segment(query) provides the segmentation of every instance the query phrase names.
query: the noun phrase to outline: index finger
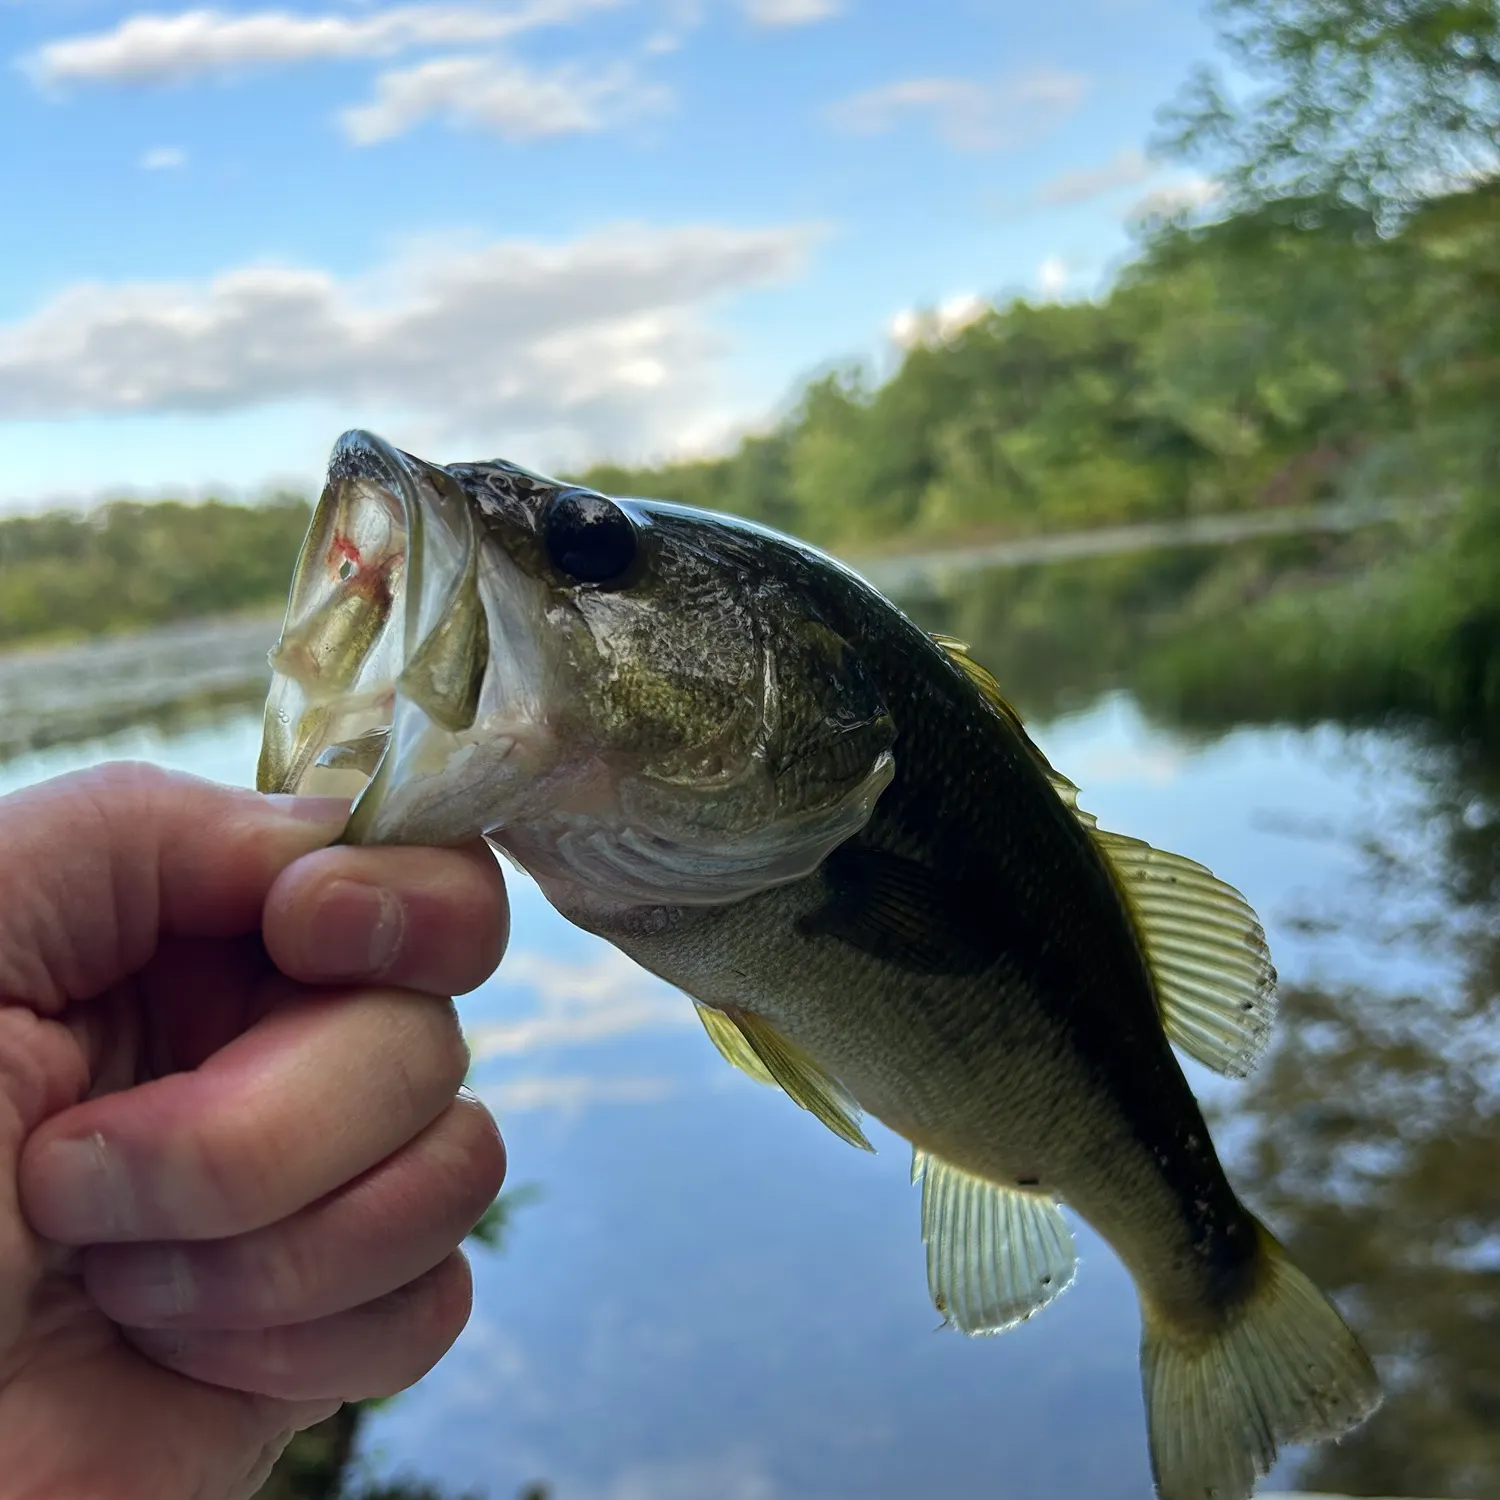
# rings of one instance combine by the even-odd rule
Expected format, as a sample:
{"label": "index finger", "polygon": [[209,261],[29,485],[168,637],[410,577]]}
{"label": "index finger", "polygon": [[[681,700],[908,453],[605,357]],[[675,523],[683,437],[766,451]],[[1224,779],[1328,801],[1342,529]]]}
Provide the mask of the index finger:
{"label": "index finger", "polygon": [[0,995],[52,1014],[74,1000],[93,998],[149,961],[161,935],[228,936],[257,931],[266,896],[280,871],[301,855],[331,842],[346,820],[348,803],[337,799],[268,797],[140,763],[115,763],[41,783],[0,800]]}

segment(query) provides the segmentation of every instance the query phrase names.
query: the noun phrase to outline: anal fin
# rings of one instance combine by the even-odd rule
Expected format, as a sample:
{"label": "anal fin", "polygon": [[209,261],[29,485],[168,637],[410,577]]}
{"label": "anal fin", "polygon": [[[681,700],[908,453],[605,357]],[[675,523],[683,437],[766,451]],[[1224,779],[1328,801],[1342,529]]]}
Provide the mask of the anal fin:
{"label": "anal fin", "polygon": [[699,1005],[697,1010],[712,1041],[726,1060],[760,1081],[774,1083],[843,1140],[867,1152],[875,1150],[859,1127],[860,1107],[845,1088],[807,1054],[759,1016],[747,1011],[723,1011]]}
{"label": "anal fin", "polygon": [[922,1237],[926,1245],[929,1288],[933,1303],[948,1323],[969,1334],[999,1333],[1027,1319],[1071,1285],[1077,1264],[1071,1234],[1056,1202],[1037,1193],[1007,1188],[969,1173],[918,1149],[913,1156],[912,1177],[922,1181]]}

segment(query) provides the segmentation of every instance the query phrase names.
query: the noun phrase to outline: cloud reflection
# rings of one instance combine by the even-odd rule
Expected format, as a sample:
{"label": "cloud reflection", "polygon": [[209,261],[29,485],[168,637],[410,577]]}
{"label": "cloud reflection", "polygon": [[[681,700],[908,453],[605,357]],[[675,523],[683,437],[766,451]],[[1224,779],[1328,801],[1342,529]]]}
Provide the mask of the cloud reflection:
{"label": "cloud reflection", "polygon": [[669,1078],[645,1076],[534,1075],[515,1077],[476,1089],[483,1101],[502,1116],[529,1111],[552,1109],[571,1114],[580,1114],[593,1105],[605,1103],[635,1104],[660,1102],[676,1092],[676,1084]]}
{"label": "cloud reflection", "polygon": [[752,1453],[744,1452],[703,1459],[691,1459],[674,1463],[641,1464],[628,1469],[601,1485],[568,1485],[565,1491],[560,1485],[557,1493],[577,1496],[581,1500],[701,1500],[708,1495],[717,1500],[773,1500],[782,1492],[766,1472],[762,1461]]}
{"label": "cloud reflection", "polygon": [[537,1001],[536,1011],[517,1020],[486,1023],[472,1028],[467,1036],[475,1062],[528,1053],[539,1048],[591,1043],[641,1030],[692,1024],[694,1012],[683,994],[643,970],[617,950],[602,946],[595,956],[581,961],[560,960],[534,951],[513,952],[500,973],[507,989],[531,990]]}

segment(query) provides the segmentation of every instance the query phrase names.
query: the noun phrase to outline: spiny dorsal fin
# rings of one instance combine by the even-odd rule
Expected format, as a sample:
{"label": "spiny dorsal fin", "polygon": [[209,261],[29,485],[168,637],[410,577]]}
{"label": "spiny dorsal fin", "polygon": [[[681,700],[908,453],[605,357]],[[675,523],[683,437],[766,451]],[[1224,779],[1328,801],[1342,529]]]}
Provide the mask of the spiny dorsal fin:
{"label": "spiny dorsal fin", "polygon": [[1095,819],[1078,806],[1079,788],[1054,768],[1028,734],[1018,713],[1004,697],[994,677],[969,654],[969,644],[952,637],[934,633],[931,638],[957,667],[969,677],[986,701],[1010,726],[1033,756],[1060,798],[1087,829],[1095,826]]}
{"label": "spiny dorsal fin", "polygon": [[968,646],[950,637],[934,636],[935,643],[974,681],[989,704],[1022,736],[1060,797],[1088,832],[1112,869],[1124,893],[1155,982],[1165,1031],[1169,1039],[1202,1064],[1229,1077],[1243,1077],[1251,1071],[1267,1044],[1276,1012],[1275,977],[1260,920],[1242,895],[1196,862],[1099,828],[1095,818],[1078,806],[1079,789],[1051,767],[1001,693],[992,676],[968,655]]}
{"label": "spiny dorsal fin", "polygon": [[699,1014],[711,1039],[725,1059],[759,1081],[777,1084],[796,1102],[847,1143],[868,1151],[874,1150],[859,1126],[860,1108],[844,1088],[806,1054],[760,1017],[745,1011],[726,1012],[698,1005]]}
{"label": "spiny dorsal fin", "polygon": [[968,1334],[999,1333],[1032,1316],[1071,1284],[1077,1263],[1071,1235],[1055,1201],[1037,1193],[1008,1188],[975,1176],[921,1150],[913,1150],[912,1181],[922,1180],[922,1236],[927,1248],[929,1289],[935,1306],[947,1322]]}
{"label": "spiny dorsal fin", "polygon": [[1252,1070],[1267,1045],[1276,1012],[1276,978],[1262,926],[1243,895],[1200,864],[1125,836],[1094,828],[1093,838],[1115,873],[1129,905],[1155,982],[1167,1036],[1193,1058],[1228,1077],[1243,1077]]}

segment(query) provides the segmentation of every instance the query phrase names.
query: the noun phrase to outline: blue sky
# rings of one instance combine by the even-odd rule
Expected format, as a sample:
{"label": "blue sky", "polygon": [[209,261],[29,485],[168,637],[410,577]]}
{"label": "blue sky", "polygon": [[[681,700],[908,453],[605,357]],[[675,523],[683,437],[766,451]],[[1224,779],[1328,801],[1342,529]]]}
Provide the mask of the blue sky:
{"label": "blue sky", "polygon": [[361,424],[437,461],[502,454],[536,466],[710,451],[775,415],[810,372],[847,357],[888,366],[919,308],[959,317],[975,296],[1079,297],[1096,291],[1130,248],[1129,217],[1148,196],[1200,194],[1202,179],[1143,157],[1155,110],[1214,45],[1196,0],[476,0],[407,5],[374,0],[144,11],[104,0],[0,0],[0,409],[0,506],[119,491],[253,493],[273,483],[313,488],[337,432]]}

